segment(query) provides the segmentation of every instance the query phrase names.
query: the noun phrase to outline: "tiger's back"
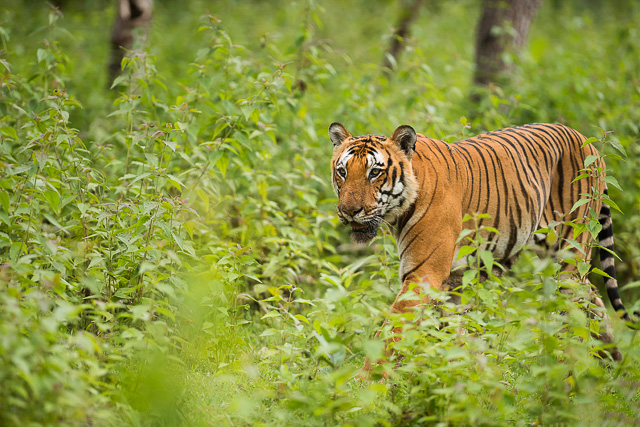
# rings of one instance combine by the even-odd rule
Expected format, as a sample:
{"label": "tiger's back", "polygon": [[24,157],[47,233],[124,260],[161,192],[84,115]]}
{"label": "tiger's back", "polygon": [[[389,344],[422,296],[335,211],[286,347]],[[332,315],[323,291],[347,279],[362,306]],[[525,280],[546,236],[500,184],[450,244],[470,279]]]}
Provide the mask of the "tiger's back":
{"label": "tiger's back", "polygon": [[[436,187],[455,195],[458,200],[449,202],[462,205],[451,210],[447,221],[462,223],[464,214],[487,213],[492,218],[483,220],[482,225],[499,229],[499,234],[491,233],[487,236],[490,243],[487,248],[492,251],[495,259],[506,264],[529,242],[542,240],[545,236],[534,234],[536,230],[546,227],[553,221],[570,221],[586,217],[589,206],[597,212],[601,209],[597,202],[584,205],[569,213],[575,202],[592,187],[597,188],[599,183],[595,176],[571,182],[582,170],[586,156],[599,154],[591,144],[582,147],[586,138],[574,130],[562,125],[548,124],[533,124],[486,133],[452,144],[418,135],[412,167],[422,188],[414,214],[401,218],[397,225],[399,253],[411,252],[414,245],[419,246],[418,235],[427,233],[430,225],[419,219],[426,216],[432,202],[428,198],[438,196]],[[466,264],[466,257],[458,260],[454,254],[453,267]],[[572,237],[572,229],[564,226],[562,238]],[[405,262],[406,274],[417,265]],[[415,224],[405,225],[412,217]],[[577,238],[584,240],[588,237],[584,235]]]}

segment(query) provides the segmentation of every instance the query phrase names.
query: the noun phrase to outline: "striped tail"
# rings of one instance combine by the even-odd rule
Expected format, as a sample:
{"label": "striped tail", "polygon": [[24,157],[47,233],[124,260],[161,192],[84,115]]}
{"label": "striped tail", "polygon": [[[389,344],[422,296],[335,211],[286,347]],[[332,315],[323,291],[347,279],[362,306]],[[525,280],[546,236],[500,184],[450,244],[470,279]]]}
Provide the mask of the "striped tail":
{"label": "striped tail", "polygon": [[[630,322],[631,320],[622,302],[619,291],[618,284],[616,278],[616,273],[613,253],[614,249],[613,232],[610,206],[602,202],[599,218],[599,222],[603,226],[598,236],[600,248],[600,257],[601,269],[611,277],[605,277],[605,285],[608,296],[611,303],[616,312],[622,312],[621,318]],[[608,197],[608,191],[605,187],[604,194]]]}

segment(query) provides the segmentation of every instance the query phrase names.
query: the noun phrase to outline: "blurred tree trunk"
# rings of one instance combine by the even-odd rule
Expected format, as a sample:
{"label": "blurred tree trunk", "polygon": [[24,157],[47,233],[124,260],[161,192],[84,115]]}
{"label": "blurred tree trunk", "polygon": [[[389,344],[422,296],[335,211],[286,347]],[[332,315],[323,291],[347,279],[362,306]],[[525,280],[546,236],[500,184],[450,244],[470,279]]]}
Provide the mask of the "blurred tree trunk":
{"label": "blurred tree trunk", "polygon": [[125,49],[131,49],[134,41],[134,28],[140,27],[145,38],[152,16],[152,0],[117,0],[118,2],[116,17],[112,30],[111,39],[111,48],[110,61],[108,67],[110,81],[110,85],[121,71],[121,63],[125,53]]}
{"label": "blurred tree trunk", "polygon": [[389,47],[383,59],[383,69],[389,74],[394,68],[394,63],[397,63],[405,44],[405,40],[409,35],[411,25],[418,15],[422,0],[404,0],[403,3],[399,19],[394,31]]}
{"label": "blurred tree trunk", "polygon": [[482,15],[477,29],[476,50],[476,67],[473,80],[476,85],[487,85],[497,82],[500,77],[508,74],[511,70],[511,65],[503,59],[506,53],[519,53],[528,38],[529,29],[542,0],[483,0]]}
{"label": "blurred tree trunk", "polygon": [[55,7],[59,9],[62,9],[65,5],[67,1],[65,0],[50,0],[50,3]]}

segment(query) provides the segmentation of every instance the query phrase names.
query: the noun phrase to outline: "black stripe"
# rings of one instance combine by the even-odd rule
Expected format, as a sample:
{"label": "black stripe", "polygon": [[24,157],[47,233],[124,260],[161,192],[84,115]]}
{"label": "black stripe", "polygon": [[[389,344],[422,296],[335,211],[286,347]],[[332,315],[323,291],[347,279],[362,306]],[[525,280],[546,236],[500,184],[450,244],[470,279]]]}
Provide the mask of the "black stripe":
{"label": "black stripe", "polygon": [[435,252],[441,245],[442,244],[438,244],[437,246],[433,248],[433,249],[425,259],[424,259],[417,265],[408,272],[402,276],[401,280],[403,283],[405,279],[411,274],[421,267]]}
{"label": "black stripe", "polygon": [[[559,213],[563,214],[567,211],[567,207],[565,207],[564,198],[564,168],[563,159],[561,158],[556,167],[557,169],[559,180],[558,187],[560,191],[557,195],[560,202],[560,208]],[[552,219],[553,217],[553,211],[552,213]]]}
{"label": "black stripe", "polygon": [[471,148],[476,149],[477,157],[481,160],[483,167],[480,173],[484,172],[485,178],[484,182],[482,179],[479,182],[479,186],[480,188],[476,191],[483,192],[483,184],[485,184],[486,188],[484,192],[486,195],[486,204],[482,212],[480,209],[480,202],[482,198],[478,197],[478,203],[476,208],[476,212],[481,213],[487,213],[487,210],[490,204],[491,195],[489,177],[489,169],[485,160],[482,150],[474,145],[471,145]]}
{"label": "black stripe", "polygon": [[415,211],[416,206],[416,202],[414,201],[403,215],[398,219],[397,224],[398,225],[397,230],[402,230],[405,226],[408,221],[413,215]]}
{"label": "black stripe", "polygon": [[399,258],[402,259],[406,251],[420,234],[421,233],[416,233],[412,239],[408,242],[399,255]]}
{"label": "black stripe", "polygon": [[[510,258],[513,250],[517,241],[518,228],[515,221],[512,220],[508,222],[512,225],[509,232],[509,238],[508,242],[503,258],[506,259]],[[521,208],[519,203],[509,203],[508,213],[507,217],[510,218],[509,214],[512,210],[512,206],[515,206],[516,212],[518,215],[518,219],[517,224],[521,224],[521,216],[522,218]]]}

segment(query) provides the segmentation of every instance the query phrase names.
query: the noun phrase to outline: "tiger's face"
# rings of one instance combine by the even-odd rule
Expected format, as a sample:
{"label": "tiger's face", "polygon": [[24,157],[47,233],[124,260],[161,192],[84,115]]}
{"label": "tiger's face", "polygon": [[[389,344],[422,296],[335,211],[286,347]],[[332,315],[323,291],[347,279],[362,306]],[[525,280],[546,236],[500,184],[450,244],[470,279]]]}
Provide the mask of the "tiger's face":
{"label": "tiger's face", "polygon": [[339,200],[337,210],[338,216],[342,223],[351,225],[351,239],[357,243],[366,243],[374,238],[382,221],[392,222],[414,202],[417,196],[417,184],[411,165],[411,160],[417,137],[415,131],[409,126],[399,126],[390,138],[372,135],[353,137],[341,123],[333,123],[329,128],[329,136],[334,145],[334,152],[332,160],[332,183]]}

